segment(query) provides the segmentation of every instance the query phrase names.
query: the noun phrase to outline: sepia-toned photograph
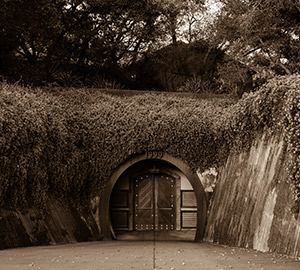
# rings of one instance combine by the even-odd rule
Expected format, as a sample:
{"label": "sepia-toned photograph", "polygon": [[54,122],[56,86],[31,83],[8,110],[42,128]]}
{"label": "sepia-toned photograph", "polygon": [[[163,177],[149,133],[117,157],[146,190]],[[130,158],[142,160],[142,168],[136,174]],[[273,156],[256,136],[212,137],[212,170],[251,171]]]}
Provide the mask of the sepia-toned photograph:
{"label": "sepia-toned photograph", "polygon": [[300,270],[300,0],[0,0],[0,270],[288,270]]}

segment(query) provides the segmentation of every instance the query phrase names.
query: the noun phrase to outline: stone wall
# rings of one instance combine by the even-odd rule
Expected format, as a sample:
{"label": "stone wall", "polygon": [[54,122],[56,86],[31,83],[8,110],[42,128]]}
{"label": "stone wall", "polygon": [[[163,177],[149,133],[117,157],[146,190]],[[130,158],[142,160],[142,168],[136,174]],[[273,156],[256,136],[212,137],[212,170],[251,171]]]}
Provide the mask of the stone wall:
{"label": "stone wall", "polygon": [[20,210],[14,209],[0,209],[0,249],[38,245],[42,245],[57,244],[97,240],[101,240],[101,235],[99,227],[97,224],[97,208],[94,209],[86,207],[83,209],[76,209],[65,203],[52,199],[49,203],[49,207],[44,211],[37,210],[36,208]]}
{"label": "stone wall", "polygon": [[288,158],[283,140],[279,138],[263,136],[256,141],[249,152],[238,154],[231,154],[226,165],[218,170],[217,183],[211,199],[205,237],[206,241],[235,246],[250,248],[265,252],[273,252],[290,255],[295,257],[300,256],[300,214],[290,210],[294,207],[294,201],[292,197],[292,187],[288,182],[287,172],[285,168]]}

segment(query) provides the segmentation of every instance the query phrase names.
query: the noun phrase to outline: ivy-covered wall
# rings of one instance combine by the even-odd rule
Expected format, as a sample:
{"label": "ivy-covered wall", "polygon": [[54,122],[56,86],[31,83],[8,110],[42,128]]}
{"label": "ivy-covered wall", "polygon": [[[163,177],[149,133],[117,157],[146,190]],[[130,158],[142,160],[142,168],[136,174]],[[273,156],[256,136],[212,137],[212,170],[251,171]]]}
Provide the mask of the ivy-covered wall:
{"label": "ivy-covered wall", "polygon": [[300,194],[300,145],[299,141],[300,129],[300,75],[275,78],[257,92],[249,94],[237,102],[231,99],[214,97],[202,99],[183,97],[170,94],[149,94],[123,97],[104,94],[96,90],[78,89],[30,89],[4,83],[0,84],[0,206],[35,205],[44,206],[50,194],[73,201],[89,200],[103,188],[109,177],[118,166],[133,155],[151,151],[163,151],[186,162],[194,170],[220,166],[225,163],[230,152],[240,152],[248,149],[255,138],[264,131],[271,133],[282,132],[291,158],[287,166],[289,179],[294,185],[294,199],[299,202]]}
{"label": "ivy-covered wall", "polygon": [[[4,212],[0,212],[0,225],[7,229],[6,219],[7,213],[29,209],[34,209],[46,216],[53,196],[57,201],[68,202],[68,209],[79,209],[89,204],[91,200],[100,194],[109,178],[118,166],[133,156],[150,151],[161,151],[180,159],[189,165],[191,169],[203,171],[208,168],[225,166],[229,156],[239,157],[247,162],[247,154],[239,153],[248,153],[256,139],[264,133],[272,137],[280,133],[289,161],[282,167],[287,175],[280,180],[291,185],[291,189],[286,191],[287,200],[294,201],[293,215],[299,214],[300,189],[300,75],[293,75],[275,78],[262,87],[258,92],[248,94],[238,101],[228,98],[211,97],[203,99],[166,94],[151,93],[135,96],[116,96],[102,93],[96,90],[80,89],[32,89],[4,83],[0,83],[0,206]],[[273,202],[270,196],[267,206]]]}
{"label": "ivy-covered wall", "polygon": [[77,89],[30,89],[12,85],[2,84],[0,90],[0,206],[7,207],[11,204],[21,207],[35,205],[42,207],[47,203],[48,194],[52,194],[57,197],[72,200],[75,204],[84,200],[88,201],[104,187],[109,177],[120,164],[134,155],[150,151],[163,151],[181,159],[195,169],[200,165],[204,167],[220,162],[223,154],[216,151],[223,146],[222,133],[218,131],[222,125],[223,110],[231,106],[234,100],[218,98],[197,99],[166,94],[149,94],[122,97],[104,94],[97,90]]}
{"label": "ivy-covered wall", "polygon": [[206,241],[235,246],[250,248],[265,252],[275,252],[290,255],[296,257],[300,257],[300,216],[294,208],[296,203],[291,196],[293,192],[293,186],[288,180],[288,174],[286,167],[289,161],[289,156],[286,150],[286,146],[281,136],[269,136],[265,134],[256,139],[249,152],[245,152],[238,154],[231,154],[227,161],[226,165],[219,168],[216,187],[211,200],[211,204],[206,231]]}

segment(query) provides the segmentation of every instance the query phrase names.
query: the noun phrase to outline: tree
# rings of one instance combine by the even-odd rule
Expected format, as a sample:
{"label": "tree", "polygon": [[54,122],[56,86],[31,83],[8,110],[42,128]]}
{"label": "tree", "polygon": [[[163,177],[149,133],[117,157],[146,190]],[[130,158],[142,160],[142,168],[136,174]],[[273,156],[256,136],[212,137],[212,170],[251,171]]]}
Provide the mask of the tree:
{"label": "tree", "polygon": [[90,1],[89,6],[94,22],[94,23],[98,30],[98,35],[91,47],[96,48],[101,43],[96,52],[97,55],[100,51],[105,51],[108,59],[113,62],[129,63],[136,60],[138,53],[146,50],[150,43],[155,41],[158,37],[160,33],[159,28],[156,21],[160,14],[159,6],[154,2],[143,0],[118,0],[116,1],[107,0],[103,1]]}
{"label": "tree", "polygon": [[138,61],[146,52],[155,50],[183,38],[182,30],[184,25],[188,25],[189,34],[184,37],[190,41],[194,39],[193,27],[196,21],[196,16],[203,8],[204,0],[112,0],[3,0],[0,4],[1,15],[0,20],[0,74],[14,81],[21,80],[25,83],[38,84],[57,83],[61,85],[67,85],[87,83],[96,74],[122,80],[122,70]]}
{"label": "tree", "polygon": [[248,64],[253,70],[259,70],[264,67],[278,74],[289,74],[297,72],[300,70],[299,58],[300,54],[300,6],[299,1],[295,0],[219,0],[222,4],[222,9],[214,25],[214,37],[215,41],[219,46],[224,48],[228,54],[235,56],[238,60]]}
{"label": "tree", "polygon": [[161,12],[161,16],[160,18],[163,31],[165,38],[163,42],[169,44],[170,42],[174,44],[179,40],[185,39],[189,42],[195,41],[195,36],[196,26],[195,28],[196,23],[201,21],[203,13],[205,9],[205,0],[154,0],[160,7]]}
{"label": "tree", "polygon": [[[79,64],[82,60],[82,56],[87,47],[86,40],[92,28],[92,22],[85,10],[84,1],[46,0],[6,0],[0,7],[1,11],[0,26],[1,31],[0,36],[2,52],[1,58],[8,60],[1,63],[2,72],[7,76],[13,79],[18,79],[22,78],[25,82],[36,83],[41,83],[49,77],[55,66],[66,66],[71,63],[75,63]],[[9,65],[8,71],[5,64]]]}
{"label": "tree", "polygon": [[157,19],[160,15],[159,6],[154,2],[143,0],[119,0],[115,1],[109,0],[92,0],[88,1],[78,0],[6,0],[0,4],[1,15],[0,20],[0,60],[1,58],[0,69],[1,74],[16,80],[22,78],[24,82],[38,84],[55,80],[63,73],[66,79],[67,72],[73,74],[86,73],[99,68],[103,71],[112,67],[119,67],[125,63],[134,62],[140,52],[147,49],[150,43],[154,41],[160,33]]}

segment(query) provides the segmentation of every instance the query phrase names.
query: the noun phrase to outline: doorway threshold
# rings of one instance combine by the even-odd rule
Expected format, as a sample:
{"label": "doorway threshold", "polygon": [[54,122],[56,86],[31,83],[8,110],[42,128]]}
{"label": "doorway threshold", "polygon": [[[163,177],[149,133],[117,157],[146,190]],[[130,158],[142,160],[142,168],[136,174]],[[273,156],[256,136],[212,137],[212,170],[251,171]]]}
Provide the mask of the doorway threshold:
{"label": "doorway threshold", "polygon": [[194,241],[196,232],[196,230],[184,230],[182,231],[130,231],[132,232],[124,231],[115,231],[116,238],[117,240],[126,241]]}

